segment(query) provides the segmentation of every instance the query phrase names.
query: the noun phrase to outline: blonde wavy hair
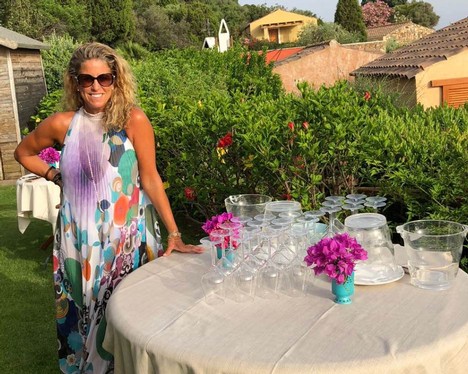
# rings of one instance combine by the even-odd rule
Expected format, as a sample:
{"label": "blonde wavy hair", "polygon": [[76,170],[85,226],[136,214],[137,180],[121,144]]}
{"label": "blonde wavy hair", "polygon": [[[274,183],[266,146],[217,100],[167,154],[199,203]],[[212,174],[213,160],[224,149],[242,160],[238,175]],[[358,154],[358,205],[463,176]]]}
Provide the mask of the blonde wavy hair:
{"label": "blonde wavy hair", "polygon": [[64,75],[64,106],[65,110],[74,111],[78,110],[84,104],[80,94],[76,80],[76,76],[80,73],[81,66],[86,60],[97,59],[105,61],[115,76],[114,87],[111,98],[107,104],[104,114],[104,122],[103,126],[106,131],[112,130],[119,131],[125,128],[129,120],[131,111],[136,106],[136,96],[135,98],[136,87],[135,80],[129,65],[115,50],[108,46],[97,42],[83,44],[74,51]]}

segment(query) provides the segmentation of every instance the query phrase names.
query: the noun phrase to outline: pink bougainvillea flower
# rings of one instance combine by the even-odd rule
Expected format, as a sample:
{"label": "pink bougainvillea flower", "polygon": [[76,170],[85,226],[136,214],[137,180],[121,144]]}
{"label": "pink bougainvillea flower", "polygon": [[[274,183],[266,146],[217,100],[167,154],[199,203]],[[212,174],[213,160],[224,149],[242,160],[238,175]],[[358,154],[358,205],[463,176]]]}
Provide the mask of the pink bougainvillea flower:
{"label": "pink bougainvillea flower", "polygon": [[60,159],[60,154],[57,150],[52,147],[50,147],[43,149],[37,156],[47,163],[51,164],[59,161]]}
{"label": "pink bougainvillea flower", "polygon": [[194,201],[196,199],[196,195],[194,189],[190,187],[186,187],[184,188],[184,192],[185,198],[189,201]]}
{"label": "pink bougainvillea flower", "polygon": [[364,95],[364,99],[365,101],[369,101],[371,99],[371,95],[369,91],[366,91]]}
{"label": "pink bougainvillea flower", "polygon": [[[230,213],[224,212],[224,213],[214,216],[209,219],[202,225],[202,229],[209,235],[214,230],[221,229],[220,225],[225,222],[231,221],[232,223],[234,216]],[[223,248],[227,248],[229,244],[233,244],[232,245],[235,250],[239,244],[235,239],[239,239],[239,230],[234,229],[231,234],[233,239],[231,243],[231,236],[226,236],[224,239]]]}
{"label": "pink bougainvillea flower", "polygon": [[324,238],[314,245],[308,248],[307,253],[304,260],[308,266],[312,266],[316,275],[326,273],[330,278],[335,279],[338,284],[344,283],[349,275],[354,271],[356,260],[367,260],[367,252],[356,240],[345,232],[344,234],[337,234],[332,238],[328,237]]}

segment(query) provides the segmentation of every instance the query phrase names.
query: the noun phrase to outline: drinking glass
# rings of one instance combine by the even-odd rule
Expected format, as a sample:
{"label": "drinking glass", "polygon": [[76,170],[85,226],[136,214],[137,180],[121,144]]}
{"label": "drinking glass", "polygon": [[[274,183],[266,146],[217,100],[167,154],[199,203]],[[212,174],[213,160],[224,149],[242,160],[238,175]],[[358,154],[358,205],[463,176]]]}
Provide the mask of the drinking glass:
{"label": "drinking glass", "polygon": [[297,201],[285,200],[281,200],[279,201],[275,201],[267,203],[265,209],[265,215],[273,215],[277,218],[281,217],[288,217],[288,216],[293,218],[297,216],[302,214],[301,204]]}
{"label": "drinking glass", "polygon": [[330,195],[332,196],[329,196],[325,197],[325,201],[329,201],[334,203],[340,206],[345,198],[346,197],[340,196]]}
{"label": "drinking glass", "polygon": [[364,200],[366,201],[364,205],[368,207],[369,207],[373,208],[375,212],[378,212],[378,208],[381,208],[385,206],[386,204],[386,198],[381,196],[370,196],[372,197],[368,197]]}
{"label": "drinking glass", "polygon": [[[241,238],[242,227],[243,227],[241,223],[236,221],[227,221],[219,224],[220,228],[228,231],[228,246],[226,249],[226,256],[232,264],[235,269],[243,259],[243,254],[236,251],[239,246]],[[242,251],[242,246],[240,246],[240,251]]]}
{"label": "drinking glass", "polygon": [[328,220],[329,222],[327,231],[325,235],[323,236],[328,237],[332,237],[337,233],[337,229],[335,228],[334,224],[336,217],[336,213],[342,210],[341,206],[323,206],[319,209],[324,213],[328,214]]}
{"label": "drinking glass", "polygon": [[216,266],[223,275],[227,277],[232,271],[234,267],[231,260],[232,256],[229,256],[231,259],[226,256],[226,249],[229,245],[229,230],[223,229],[217,229],[210,232],[210,239],[212,247],[212,252],[216,262]]}
{"label": "drinking glass", "polygon": [[216,305],[224,303],[225,295],[225,279],[224,275],[223,275],[216,266],[209,268],[211,269],[202,275],[201,281],[203,292],[204,292],[205,302],[210,305]]}

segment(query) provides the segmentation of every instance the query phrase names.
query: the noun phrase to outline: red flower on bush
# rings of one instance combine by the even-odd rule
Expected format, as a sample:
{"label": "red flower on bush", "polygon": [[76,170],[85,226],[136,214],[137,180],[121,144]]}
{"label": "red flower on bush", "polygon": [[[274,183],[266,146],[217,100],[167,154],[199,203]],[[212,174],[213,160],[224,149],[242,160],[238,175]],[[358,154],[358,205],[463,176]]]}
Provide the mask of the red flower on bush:
{"label": "red flower on bush", "polygon": [[292,200],[292,195],[288,193],[286,193],[282,195],[282,199],[285,200]]}
{"label": "red flower on bush", "polygon": [[184,189],[184,193],[185,197],[188,201],[194,201],[196,198],[195,190],[193,188],[189,187],[185,187]]}
{"label": "red flower on bush", "polygon": [[307,130],[309,127],[309,123],[306,121],[305,120],[302,124],[303,129]]}
{"label": "red flower on bush", "polygon": [[220,139],[219,140],[217,146],[219,148],[226,148],[233,144],[232,136],[231,132],[228,132],[225,136]]}
{"label": "red flower on bush", "polygon": [[293,123],[292,121],[288,123],[288,126],[291,131],[294,131],[294,125],[295,127],[294,122]]}
{"label": "red flower on bush", "polygon": [[369,91],[366,91],[364,95],[364,99],[365,101],[369,101],[371,99],[371,95]]}

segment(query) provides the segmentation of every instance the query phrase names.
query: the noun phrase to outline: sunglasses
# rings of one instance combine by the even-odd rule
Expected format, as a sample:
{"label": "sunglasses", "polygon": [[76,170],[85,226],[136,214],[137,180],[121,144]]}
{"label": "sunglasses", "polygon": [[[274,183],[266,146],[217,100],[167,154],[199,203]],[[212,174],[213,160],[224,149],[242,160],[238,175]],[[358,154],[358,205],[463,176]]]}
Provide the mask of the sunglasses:
{"label": "sunglasses", "polygon": [[88,74],[80,74],[75,77],[75,78],[77,82],[80,87],[85,88],[89,87],[93,85],[95,80],[97,80],[99,84],[103,87],[107,87],[111,86],[114,82],[115,77],[113,74],[109,73],[103,73],[105,74],[101,74],[96,77],[93,76]]}

